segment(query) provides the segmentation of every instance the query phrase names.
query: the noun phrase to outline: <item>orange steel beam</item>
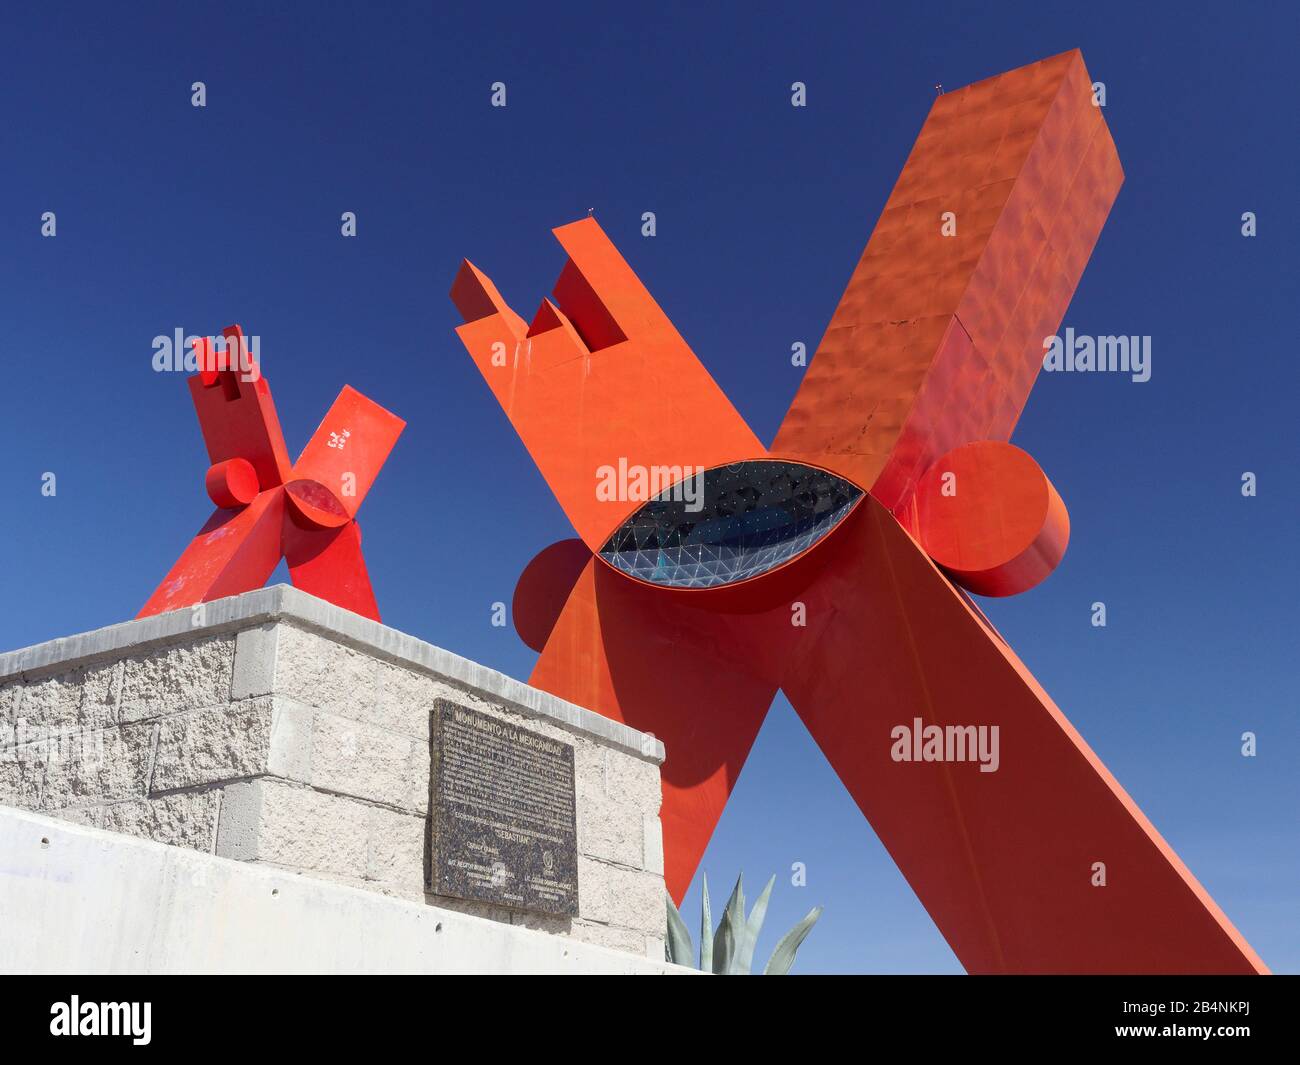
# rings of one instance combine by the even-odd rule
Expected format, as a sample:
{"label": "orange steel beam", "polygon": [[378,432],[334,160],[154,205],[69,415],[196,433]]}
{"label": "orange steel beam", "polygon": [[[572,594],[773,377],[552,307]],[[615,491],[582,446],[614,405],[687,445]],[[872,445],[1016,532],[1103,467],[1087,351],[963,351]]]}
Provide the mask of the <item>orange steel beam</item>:
{"label": "orange steel beam", "polygon": [[[976,973],[1263,972],[1265,965],[998,633],[947,579],[881,504],[869,498],[826,546],[833,555],[821,579],[803,594],[809,617],[834,619],[800,644],[781,683],[788,698],[963,965]],[[977,728],[997,731],[997,771],[984,772],[975,762],[898,760],[900,727],[915,735],[915,720],[925,727]],[[953,739],[977,744],[982,737],[964,732]],[[1104,863],[1105,886],[1096,886],[1097,863]],[[991,753],[994,732],[982,732]]]}
{"label": "orange steel beam", "polygon": [[905,506],[924,471],[945,452],[973,440],[1009,440],[1042,363],[1044,337],[1055,334],[1122,182],[1122,168],[1100,108],[1092,104],[1091,80],[1077,49],[937,97],[774,442],[772,452],[837,470],[895,510]]}
{"label": "orange steel beam", "polygon": [[584,219],[553,231],[569,257],[554,290],[556,302],[544,301],[530,328],[503,300],[489,279],[465,260],[451,294],[466,321],[457,332],[583,541],[594,551],[636,507],[636,501],[602,498],[596,491],[601,468],[715,466],[761,454],[763,447],[594,220]]}
{"label": "orange steel beam", "polygon": [[[664,739],[663,806],[666,883],[679,901],[689,885],[775,692],[782,688],[962,963],[972,972],[1264,972],[1266,967],[958,585],[989,595],[1015,594],[1042,580],[1060,560],[1069,536],[1069,518],[1058,492],[1032,458],[1007,442],[1041,364],[1043,339],[1056,331],[1123,177],[1080,54],[1074,50],[938,98],[770,451],[764,449],[592,219],[556,230],[570,258],[530,326],[510,309],[487,277],[466,261],[451,292],[467,323],[457,331],[580,535],[539,553],[519,581],[514,606],[518,631],[540,654],[531,683]],[[679,527],[694,537],[746,510],[744,490],[760,500],[775,482],[767,465],[737,492],[735,477],[752,460],[779,460],[832,473],[867,493],[843,511],[816,545],[758,576],[705,589],[658,585],[620,571],[597,554],[645,500],[599,497],[600,466],[726,468],[715,489],[725,506]],[[937,725],[942,736],[999,743],[997,760],[929,758],[923,740]],[[655,574],[670,544],[656,538],[646,550]],[[790,505],[800,515],[816,510],[806,498]],[[945,235],[945,211],[955,215],[956,236]]]}

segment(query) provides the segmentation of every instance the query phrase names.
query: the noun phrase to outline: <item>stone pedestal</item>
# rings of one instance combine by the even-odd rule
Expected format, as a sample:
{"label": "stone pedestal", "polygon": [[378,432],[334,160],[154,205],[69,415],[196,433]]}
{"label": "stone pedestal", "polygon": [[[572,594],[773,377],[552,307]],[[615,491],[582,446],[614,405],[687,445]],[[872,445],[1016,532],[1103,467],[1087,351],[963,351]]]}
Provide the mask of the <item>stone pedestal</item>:
{"label": "stone pedestal", "polygon": [[[321,879],[661,960],[665,918],[659,772],[664,753],[659,741],[480,666],[283,585],[0,655],[0,803],[99,828]],[[518,730],[571,746],[576,807],[577,915],[552,914],[430,893],[430,716],[437,705],[464,707]]]}

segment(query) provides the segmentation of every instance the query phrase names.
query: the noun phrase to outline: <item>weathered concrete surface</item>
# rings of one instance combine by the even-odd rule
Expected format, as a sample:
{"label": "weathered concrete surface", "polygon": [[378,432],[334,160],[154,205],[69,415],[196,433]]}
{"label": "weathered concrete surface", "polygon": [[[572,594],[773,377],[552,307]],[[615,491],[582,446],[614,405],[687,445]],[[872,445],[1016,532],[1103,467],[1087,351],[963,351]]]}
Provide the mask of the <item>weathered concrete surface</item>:
{"label": "weathered concrete surface", "polygon": [[[658,740],[288,587],[279,586],[0,655],[0,804],[52,814],[66,820],[447,908],[657,958],[663,957],[664,899],[659,767],[665,753]],[[442,698],[574,745],[580,904],[577,918],[545,917],[425,894],[431,709]]]}
{"label": "weathered concrete surface", "polygon": [[273,973],[277,974],[364,973],[688,974],[690,970],[632,953],[632,942],[603,927],[590,944],[421,903],[411,903],[309,877],[101,831],[20,811],[0,808],[0,972],[10,974]]}

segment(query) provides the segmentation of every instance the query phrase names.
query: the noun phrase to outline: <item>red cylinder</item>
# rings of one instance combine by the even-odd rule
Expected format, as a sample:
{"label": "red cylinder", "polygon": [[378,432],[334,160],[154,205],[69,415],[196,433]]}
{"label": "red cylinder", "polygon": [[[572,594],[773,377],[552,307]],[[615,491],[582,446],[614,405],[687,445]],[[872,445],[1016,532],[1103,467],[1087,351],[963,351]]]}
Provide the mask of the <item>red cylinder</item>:
{"label": "red cylinder", "polygon": [[260,488],[256,471],[248,459],[234,458],[212,465],[207,472],[205,480],[207,493],[218,508],[232,509],[247,505],[259,494]]}
{"label": "red cylinder", "polygon": [[1069,537],[1069,516],[1059,494],[1033,458],[1021,449],[1004,442],[980,441],[952,449],[932,465],[919,482],[915,498],[918,538],[925,551],[956,583],[979,595],[1008,596],[1031,589],[1052,572],[1062,559]]}

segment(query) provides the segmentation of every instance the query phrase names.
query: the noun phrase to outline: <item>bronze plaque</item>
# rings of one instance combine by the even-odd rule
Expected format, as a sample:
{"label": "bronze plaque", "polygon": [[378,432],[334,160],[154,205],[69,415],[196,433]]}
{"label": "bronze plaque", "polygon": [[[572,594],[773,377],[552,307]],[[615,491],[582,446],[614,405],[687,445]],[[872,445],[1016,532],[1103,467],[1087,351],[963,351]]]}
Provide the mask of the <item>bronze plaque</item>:
{"label": "bronze plaque", "polygon": [[431,714],[430,890],[437,894],[487,902],[521,910],[575,916],[578,912],[574,746],[441,699]]}

